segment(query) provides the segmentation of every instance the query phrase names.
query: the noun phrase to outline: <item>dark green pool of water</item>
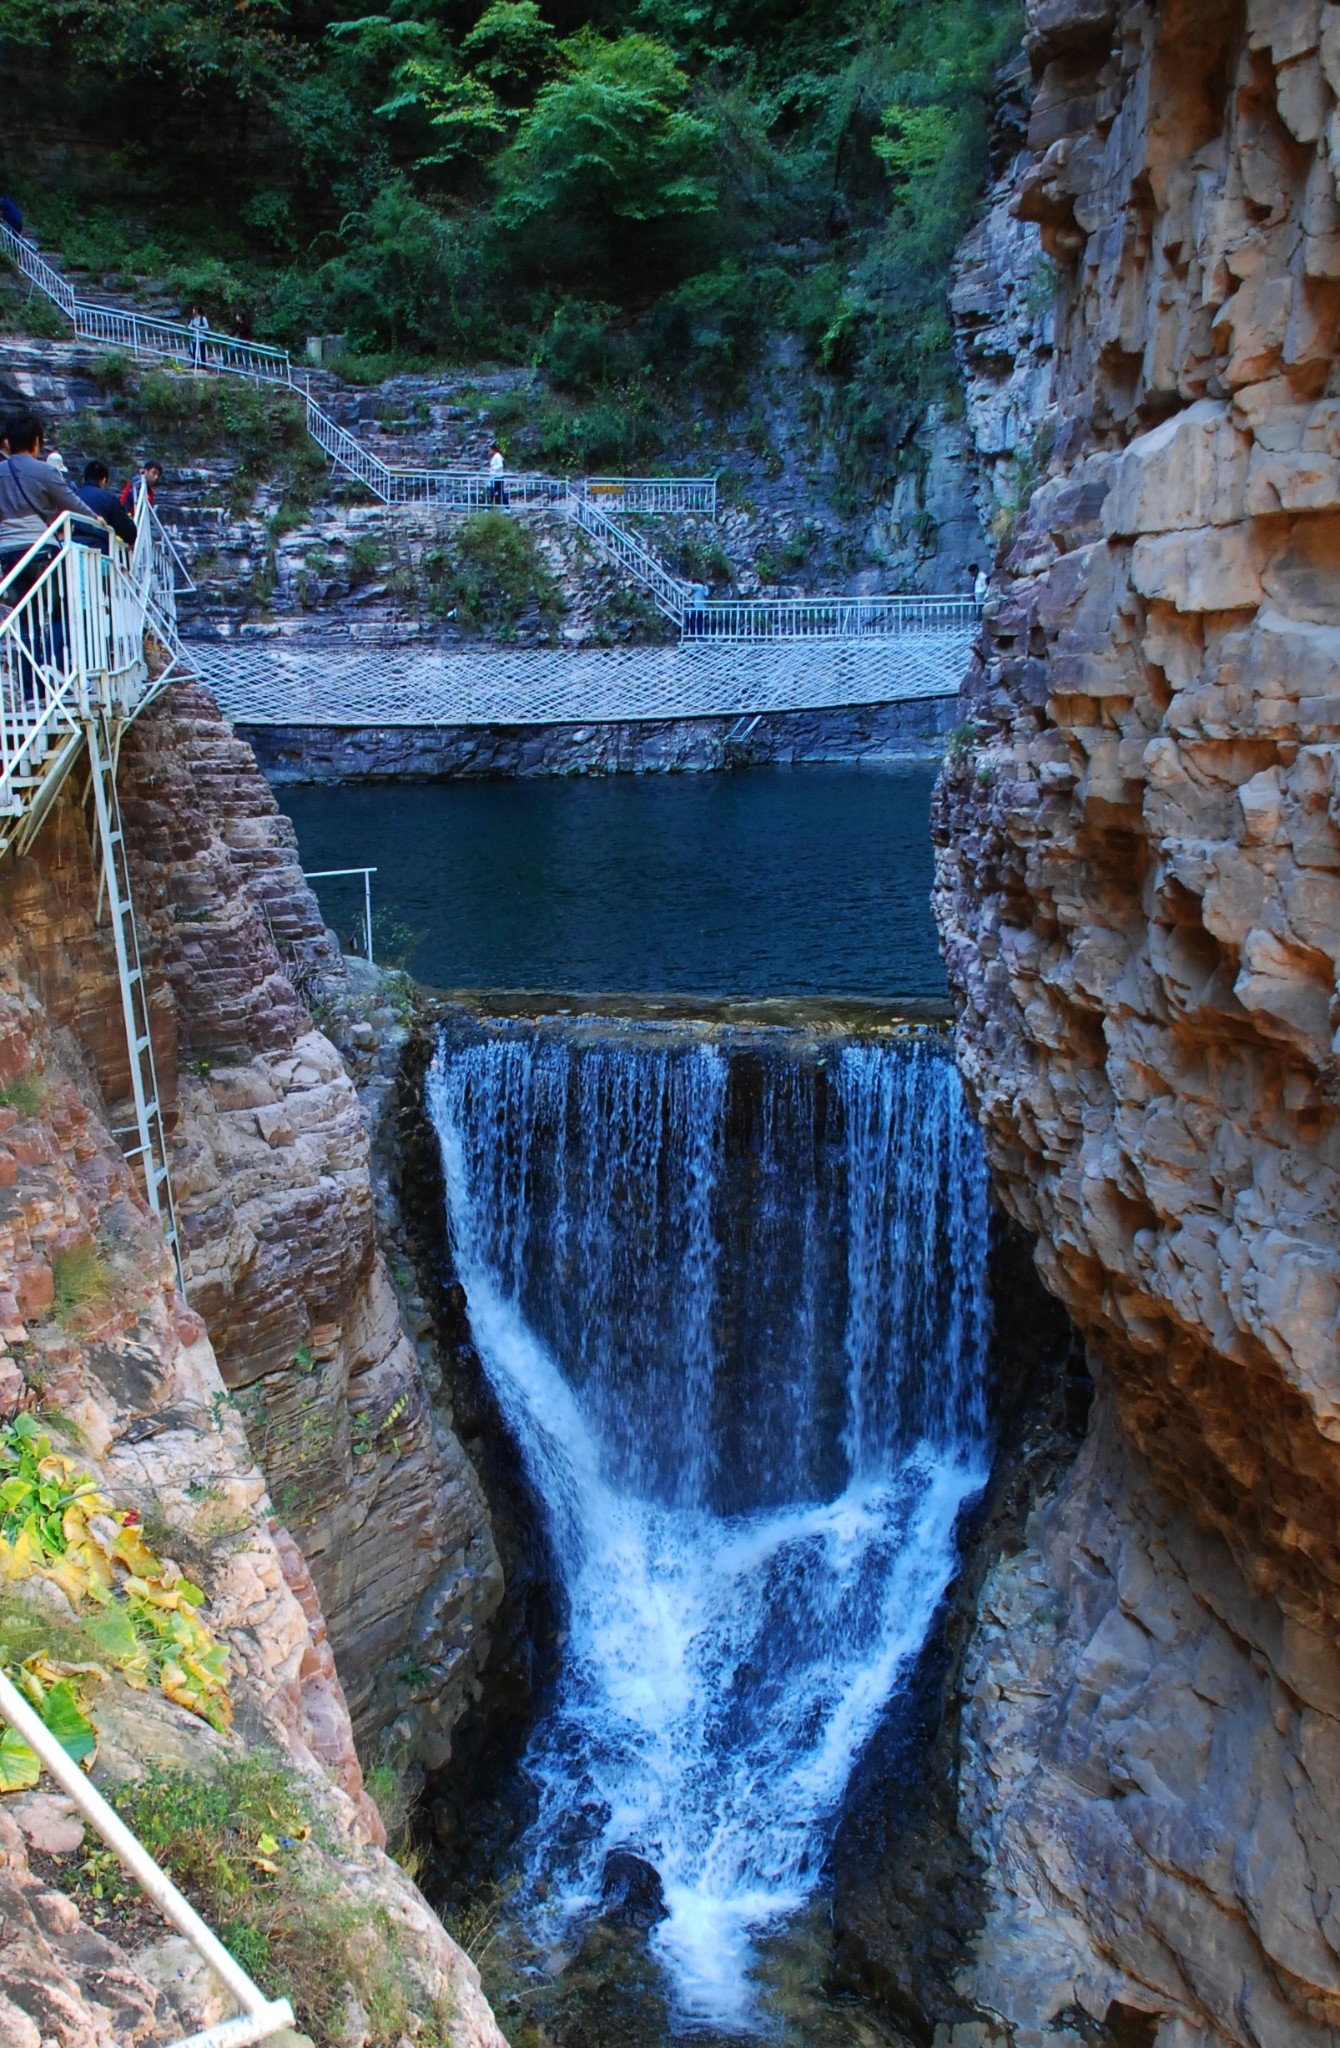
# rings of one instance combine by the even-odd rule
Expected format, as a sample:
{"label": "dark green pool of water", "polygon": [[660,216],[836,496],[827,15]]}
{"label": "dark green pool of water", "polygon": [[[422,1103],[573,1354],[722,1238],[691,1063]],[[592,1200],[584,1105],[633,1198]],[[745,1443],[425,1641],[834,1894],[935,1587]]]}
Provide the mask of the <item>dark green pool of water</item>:
{"label": "dark green pool of water", "polygon": [[[306,869],[376,865],[373,889],[382,954],[401,954],[418,981],[437,987],[681,993],[707,996],[942,997],[946,986],[929,905],[932,867],[928,812],[934,770],[919,765],[883,770],[819,766],[694,775],[284,788],[279,798],[296,826]],[[361,950],[361,883],[317,882],[322,907],[348,950]]]}

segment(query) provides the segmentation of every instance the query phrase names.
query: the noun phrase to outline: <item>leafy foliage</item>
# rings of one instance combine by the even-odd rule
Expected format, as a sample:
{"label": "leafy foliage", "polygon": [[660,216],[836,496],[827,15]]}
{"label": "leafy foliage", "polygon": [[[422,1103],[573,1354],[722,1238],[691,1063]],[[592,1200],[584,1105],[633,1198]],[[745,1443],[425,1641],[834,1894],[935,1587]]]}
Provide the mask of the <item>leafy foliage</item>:
{"label": "leafy foliage", "polygon": [[0,1429],[0,1581],[15,1584],[36,1575],[58,1586],[76,1612],[88,1612],[87,1632],[101,1656],[135,1688],[157,1687],[169,1698],[221,1729],[231,1718],[226,1647],[217,1642],[197,1612],[206,1600],[203,1590],[145,1543],[137,1511],[116,1509],[74,1458],[54,1449],[49,1435],[25,1412]]}
{"label": "leafy foliage", "polygon": [[616,258],[630,265],[665,250],[664,235],[652,241],[647,231],[710,213],[716,197],[711,171],[712,125],[688,107],[689,81],[666,45],[641,33],[608,40],[586,30],[562,44],[563,75],[543,87],[500,165],[497,216],[505,228],[544,233],[548,266],[560,275],[609,274]]}
{"label": "leafy foliage", "polygon": [[985,177],[985,108],[995,72],[1020,36],[1020,0],[605,0],[598,9],[551,1],[370,0],[0,0],[0,51],[15,98],[40,97],[46,119],[83,139],[54,183],[50,155],[15,131],[6,168],[40,233],[62,256],[132,288],[148,278],[203,306],[214,321],[295,344],[308,332],[344,332],[352,352],[542,361],[559,391],[588,393],[632,419],[655,404],[686,410],[696,390],[724,400],[770,329],[797,333],[832,387],[834,431],[853,481],[887,470],[918,408],[950,387],[952,364],[946,293],[950,257]]}
{"label": "leafy foliage", "polygon": [[535,609],[548,618],[556,618],[562,608],[558,592],[529,530],[500,511],[483,511],[464,520],[455,537],[453,550],[436,550],[424,560],[430,584],[429,607],[439,612],[454,610],[465,625],[491,628],[505,635],[513,629],[526,609]]}

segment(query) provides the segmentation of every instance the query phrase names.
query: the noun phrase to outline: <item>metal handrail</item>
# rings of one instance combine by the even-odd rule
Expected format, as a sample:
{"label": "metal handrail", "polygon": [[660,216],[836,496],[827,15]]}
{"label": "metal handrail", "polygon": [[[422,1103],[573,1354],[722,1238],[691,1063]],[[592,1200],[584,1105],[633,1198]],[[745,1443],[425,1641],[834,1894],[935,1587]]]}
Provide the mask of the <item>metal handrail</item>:
{"label": "metal handrail", "polygon": [[675,576],[603,510],[581,494],[574,492],[568,499],[569,513],[579,527],[598,541],[615,560],[628,569],[649,591],[657,607],[682,629],[688,606],[692,599],[692,586]]}
{"label": "metal handrail", "polygon": [[[137,537],[132,549],[109,533],[105,551],[78,536],[98,523],[65,511],[52,522],[0,582],[0,608],[11,605],[0,621],[0,852],[22,825],[26,832],[51,796],[81,743],[87,719],[100,713],[116,718],[135,714],[184,666],[176,619],[176,573],[171,553],[158,543],[162,531],[142,487],[137,500]],[[145,648],[146,630],[158,641],[168,659],[157,675],[151,675]]]}
{"label": "metal handrail", "polygon": [[[61,308],[80,338],[182,366],[241,377],[293,390],[304,401],[307,431],[334,463],[360,481],[385,503],[424,503],[468,510],[495,502],[488,473],[395,467],[367,448],[312,397],[309,378],[300,383],[287,350],[209,329],[199,336],[183,323],[83,299],[27,238],[0,222],[0,248],[26,278]],[[716,509],[716,479],[591,479],[577,485],[578,489],[619,490],[625,508],[648,512]],[[575,486],[566,478],[522,474],[505,479],[508,495],[523,503],[562,503]]]}
{"label": "metal handrail", "polygon": [[686,638],[775,639],[902,637],[971,630],[980,616],[981,606],[973,597],[934,594],[925,596],[831,597],[736,600],[705,599],[687,606],[682,627]]}
{"label": "metal handrail", "polygon": [[317,871],[303,871],[305,881],[361,875],[364,881],[364,924],[366,957],[369,965],[373,964],[373,939],[371,877],[379,871],[376,866]]}
{"label": "metal handrail", "polygon": [[173,1926],[187,1939],[244,2010],[239,2018],[217,2023],[176,2043],[174,2048],[244,2048],[294,2025],[294,2012],[288,1999],[269,2000],[59,1743],[5,1673],[0,1670],[0,1713],[35,1754],[48,1772]]}

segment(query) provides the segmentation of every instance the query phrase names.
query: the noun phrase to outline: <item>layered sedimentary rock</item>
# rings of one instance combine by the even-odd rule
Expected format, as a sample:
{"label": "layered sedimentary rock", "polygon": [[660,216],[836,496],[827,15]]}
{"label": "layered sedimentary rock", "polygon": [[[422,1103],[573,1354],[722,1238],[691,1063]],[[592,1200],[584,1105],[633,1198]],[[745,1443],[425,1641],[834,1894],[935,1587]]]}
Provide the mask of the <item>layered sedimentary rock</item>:
{"label": "layered sedimentary rock", "polygon": [[[48,831],[62,836],[64,862],[48,840],[49,870],[32,860],[10,871],[0,918],[0,1417],[30,1407],[51,1426],[112,1501],[135,1508],[163,1552],[187,1560],[208,1598],[201,1614],[227,1650],[234,1733],[219,1733],[153,1689],[131,1691],[112,1669],[88,1684],[99,1741],[98,1774],[116,1781],[155,1764],[207,1775],[218,1761],[259,1745],[278,1755],[303,1786],[302,1803],[319,1821],[303,1869],[334,1911],[381,1914],[395,1935],[407,2006],[429,2019],[449,2010],[452,2048],[501,2048],[476,1975],[400,1869],[381,1852],[382,1823],[363,1790],[349,1715],[309,1577],[293,1542],[274,1524],[272,1504],[200,1317],[181,1300],[165,1242],[108,1127],[96,1071],[62,1009],[12,912],[23,887],[75,921],[75,890],[63,888],[82,868],[78,810],[69,802]],[[0,2038],[16,2047],[116,2048],[171,2040],[227,2014],[216,1985],[164,1925],[156,1936],[131,1923],[126,1948],[92,1930],[34,1853],[70,1858],[83,1833],[65,1803],[43,1794],[6,1803],[0,1815]],[[15,1571],[11,1558],[5,1608],[36,1599],[68,1629],[74,1617],[61,1590]],[[101,939],[92,934],[68,983],[92,1004]]]}
{"label": "layered sedimentary rock", "polygon": [[948,764],[938,800],[938,909],[959,1012],[959,1048],[1003,1200],[1039,1239],[1041,1270],[1087,1337],[1101,1388],[1093,1439],[1067,1487],[986,1586],[968,1699],[964,1808],[989,1867],[992,1907],[965,1984],[982,2009],[978,2041],[1080,2037],[1104,2018],[1164,2047],[1332,2042],[1340,2025],[1340,1417],[1336,968],[1340,955],[1340,377],[1340,7],[1317,0],[1033,0],[1027,30],[1037,89],[1017,205],[1058,267],[1054,448],[1048,473],[1007,549],[964,698],[973,738]]}
{"label": "layered sedimentary rock", "polygon": [[[188,1294],[208,1327],[225,1381],[236,1397],[292,1552],[325,1629],[360,1736],[373,1742],[384,1732],[434,1768],[449,1756],[451,1729],[472,1695],[501,1581],[481,1491],[459,1444],[435,1419],[376,1239],[366,1131],[347,1066],[312,1018],[307,1002],[347,1039],[369,1038],[298,866],[294,841],[246,747],[233,736],[205,691],[182,683],[146,715],[124,745],[120,783],[153,1010],[160,1088],[169,1114]],[[95,922],[96,885],[86,822],[69,786],[30,855],[0,866],[0,909],[12,919],[15,948],[51,1026],[62,1030],[112,1123],[129,1121],[129,1079],[110,933]]]}
{"label": "layered sedimentary rock", "polygon": [[180,684],[130,738],[124,760],[123,805],[141,901],[171,993],[177,1023],[180,1116],[173,1155],[192,1303],[208,1322],[226,1381],[236,1391],[279,1508],[311,1570],[357,1726],[367,1734],[395,1720],[428,1765],[442,1765],[484,1651],[483,1627],[502,1590],[482,1493],[459,1444],[437,1425],[376,1239],[366,1131],[350,1074],[294,987],[337,1029],[350,1025],[339,965],[297,863],[296,843],[246,745],[235,738],[204,689]]}

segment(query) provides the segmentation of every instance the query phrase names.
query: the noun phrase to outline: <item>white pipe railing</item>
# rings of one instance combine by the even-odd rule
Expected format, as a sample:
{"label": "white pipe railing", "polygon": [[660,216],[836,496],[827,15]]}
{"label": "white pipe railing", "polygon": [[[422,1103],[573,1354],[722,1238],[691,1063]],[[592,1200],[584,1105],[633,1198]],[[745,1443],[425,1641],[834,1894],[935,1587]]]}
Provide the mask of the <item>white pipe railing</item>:
{"label": "white pipe railing", "polygon": [[[0,851],[80,746],[86,720],[100,711],[112,718],[132,716],[182,665],[175,601],[176,576],[172,552],[162,544],[162,530],[142,488],[137,503],[137,536],[133,549],[89,519],[61,513],[0,581]],[[161,644],[167,664],[152,677],[145,649],[146,630]]]}
{"label": "white pipe railing", "polygon": [[687,608],[692,599],[692,586],[675,576],[632,536],[616,523],[603,508],[575,491],[567,501],[570,515],[578,526],[598,542],[612,558],[630,571],[648,590],[658,608],[682,629]]}
{"label": "white pipe railing", "polygon": [[318,871],[304,871],[304,879],[309,882],[319,879],[359,876],[363,877],[365,954],[369,965],[373,964],[373,929],[371,877],[378,872],[377,866]]}
{"label": "white pipe railing", "polygon": [[980,606],[972,596],[931,595],[851,598],[837,596],[787,599],[703,600],[687,604],[683,621],[684,637],[690,639],[725,638],[738,640],[882,637],[891,639],[972,631],[980,615]]}
{"label": "white pipe railing", "polygon": [[221,1942],[48,1729],[8,1676],[0,1669],[0,1714],[37,1756],[42,1765],[140,1885],[161,1913],[191,1944],[243,2009],[241,2017],[215,2024],[176,2043],[174,2048],[244,2048],[294,2026],[294,2013],[288,1999],[269,2000]]}
{"label": "white pipe railing", "polygon": [[[184,324],[82,298],[27,238],[0,222],[0,247],[27,280],[49,297],[73,323],[77,337],[145,359],[165,360],[187,368],[232,375],[289,389],[304,401],[307,431],[333,462],[362,483],[385,503],[423,503],[467,510],[494,502],[487,472],[399,468],[368,449],[313,399],[308,378],[299,384],[288,351],[210,329],[199,336]],[[651,513],[684,510],[716,510],[715,478],[681,479],[589,479],[575,488],[618,492],[623,508]],[[566,478],[520,474],[505,481],[509,497],[522,504],[562,503],[574,485]]]}

